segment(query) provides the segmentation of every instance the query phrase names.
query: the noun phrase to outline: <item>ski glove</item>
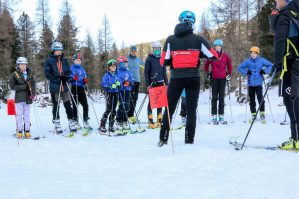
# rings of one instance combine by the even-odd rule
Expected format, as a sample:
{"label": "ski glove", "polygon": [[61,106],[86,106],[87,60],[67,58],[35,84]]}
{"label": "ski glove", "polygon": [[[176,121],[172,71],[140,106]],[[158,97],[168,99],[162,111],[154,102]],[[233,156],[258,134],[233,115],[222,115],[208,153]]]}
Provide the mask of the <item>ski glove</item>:
{"label": "ski glove", "polygon": [[78,81],[78,75],[76,75],[72,78],[76,81]]}
{"label": "ski glove", "polygon": [[35,100],[36,96],[35,94],[32,94],[28,97],[32,100]]}
{"label": "ski glove", "polygon": [[64,83],[69,81],[69,77],[63,75],[59,75],[60,80],[63,82],[64,82]]}
{"label": "ski glove", "polygon": [[84,84],[88,84],[88,79],[85,77],[83,80]]}
{"label": "ski glove", "polygon": [[120,82],[118,81],[115,82],[115,83],[110,86],[112,87],[110,88],[115,89],[119,86],[120,86]]}
{"label": "ski glove", "polygon": [[229,81],[231,80],[231,75],[229,74],[227,75],[226,76],[226,80]]}
{"label": "ski glove", "polygon": [[265,70],[261,69],[263,70],[260,70],[259,74],[260,72],[260,75],[262,75],[266,74]]}
{"label": "ski glove", "polygon": [[247,73],[247,75],[251,75],[252,74],[251,70],[248,70]]}
{"label": "ski glove", "polygon": [[125,86],[123,87],[126,87],[130,86],[130,82],[128,81],[124,81],[123,85]]}

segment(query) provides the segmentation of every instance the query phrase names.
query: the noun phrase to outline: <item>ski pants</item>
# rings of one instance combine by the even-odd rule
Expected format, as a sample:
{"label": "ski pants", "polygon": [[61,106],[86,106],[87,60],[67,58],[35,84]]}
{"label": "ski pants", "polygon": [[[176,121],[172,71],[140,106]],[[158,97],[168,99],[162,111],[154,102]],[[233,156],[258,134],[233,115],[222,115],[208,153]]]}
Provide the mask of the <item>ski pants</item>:
{"label": "ski pants", "polygon": [[[260,107],[261,105],[260,112],[264,112],[265,110],[265,101],[263,99],[263,90],[262,86],[249,86],[248,89],[249,89],[248,93],[250,101],[249,106],[250,104],[250,109],[251,113],[256,113],[256,107],[255,96],[256,94]],[[263,100],[263,104],[262,102]]]}
{"label": "ski pants", "polygon": [[105,126],[105,125],[107,121],[109,115],[109,127],[114,125],[114,121],[116,113],[116,109],[118,98],[119,93],[118,92],[114,93],[107,92],[106,97],[106,109],[102,116],[101,122],[101,126]]}
{"label": "ski pants", "polygon": [[186,92],[186,102],[188,103],[187,110],[187,121],[185,131],[185,142],[193,142],[194,140],[196,125],[196,113],[200,88],[200,77],[194,77],[192,78],[171,78],[170,81],[167,92],[168,102],[168,108],[164,111],[160,133],[160,140],[168,141],[170,127],[169,126],[167,109],[169,110],[170,120],[171,121],[179,99],[184,88]]}
{"label": "ski pants", "polygon": [[299,97],[296,97],[286,96],[284,97],[283,98],[284,104],[288,113],[290,120],[291,136],[293,139],[298,141],[299,139]]}
{"label": "ski pants", "polygon": [[218,108],[218,114],[220,115],[224,115],[224,103],[225,93],[226,79],[224,78],[220,78],[222,79],[213,79],[212,82],[212,91],[211,110],[211,114],[213,115],[217,115],[217,101],[219,101]]}
{"label": "ski pants", "polygon": [[16,104],[16,117],[17,131],[23,131],[24,129],[24,123],[25,125],[25,131],[30,130],[30,104],[26,104],[26,102],[19,102],[17,103]]}
{"label": "ski pants", "polygon": [[[71,99],[70,92],[68,91],[64,92],[60,92],[60,98],[62,99],[66,112],[68,120],[69,119],[74,119],[72,106],[71,105]],[[59,95],[58,91],[57,93],[52,92],[54,93],[51,93],[51,98],[53,105],[52,112],[53,116],[53,120],[58,119],[60,118],[59,113],[59,108],[60,108],[58,104],[58,99]],[[56,111],[57,113],[57,119],[56,116]],[[58,105],[58,109],[57,107]]]}
{"label": "ski pants", "polygon": [[83,120],[86,121],[89,119],[88,114],[88,109],[89,111],[87,100],[86,94],[84,88],[78,85],[76,90],[76,86],[72,86],[71,91],[71,92],[73,96],[72,100],[73,108],[74,117],[77,122],[78,122],[78,112],[77,108],[80,102],[81,106],[82,104],[83,110]]}
{"label": "ski pants", "polygon": [[138,99],[139,88],[140,82],[134,82],[134,86],[132,91],[131,92],[131,97],[130,108],[128,112],[128,117],[133,117],[134,115],[136,104],[136,103]]}
{"label": "ski pants", "polygon": [[126,122],[127,122],[128,119],[127,116],[130,106],[130,91],[120,91],[118,95],[119,104],[118,109],[116,114],[116,118],[117,122],[121,123]]}
{"label": "ski pants", "polygon": [[180,116],[182,117],[186,117],[187,113],[185,112],[187,112],[186,108],[187,110],[186,105],[186,97],[181,97],[181,107]]}
{"label": "ski pants", "polygon": [[[151,84],[152,86],[153,87],[163,86],[164,84],[164,82],[154,82]],[[148,115],[152,114],[152,110],[150,105],[150,101],[149,100],[147,109]],[[157,111],[157,116],[160,114],[162,114],[162,108],[158,108]]]}

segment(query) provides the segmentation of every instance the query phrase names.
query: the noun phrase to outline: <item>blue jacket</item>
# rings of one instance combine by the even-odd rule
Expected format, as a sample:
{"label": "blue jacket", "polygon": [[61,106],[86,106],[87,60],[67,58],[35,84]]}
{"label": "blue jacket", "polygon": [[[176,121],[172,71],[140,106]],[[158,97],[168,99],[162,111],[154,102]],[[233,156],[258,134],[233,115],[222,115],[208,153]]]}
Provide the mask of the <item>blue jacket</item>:
{"label": "blue jacket", "polygon": [[[117,70],[117,76],[119,77],[121,84],[120,91],[131,91],[132,89],[133,84],[134,86],[134,82],[133,80],[131,71],[127,70],[127,67],[124,62],[120,62],[118,65]],[[129,81],[130,82],[130,86],[125,87],[123,86],[125,81]]]}
{"label": "blue jacket", "polygon": [[128,58],[128,68],[132,73],[133,81],[136,82],[140,82],[140,67],[145,65],[144,64],[144,63],[140,58],[132,56],[133,55],[130,55],[126,58]]}
{"label": "blue jacket", "polygon": [[83,87],[85,83],[84,82],[84,78],[88,78],[87,77],[86,73],[84,69],[81,65],[77,64],[73,64],[70,69],[71,71],[70,76],[71,80],[71,84],[74,86],[76,86],[76,81],[72,78],[77,75],[78,77],[77,86]]}
{"label": "blue jacket", "polygon": [[261,86],[263,83],[263,78],[260,72],[262,69],[265,70],[265,73],[268,74],[271,72],[271,67],[272,69],[273,64],[264,58],[263,58],[259,56],[254,59],[250,58],[246,60],[238,66],[238,70],[242,75],[246,76],[248,71],[250,70],[251,71],[251,75],[249,75],[248,80],[248,86]]}
{"label": "blue jacket", "polygon": [[106,91],[107,92],[116,93],[114,92],[119,92],[119,88],[117,86],[115,89],[111,88],[112,84],[116,83],[118,80],[120,83],[120,80],[117,74],[117,72],[113,73],[112,73],[109,71],[108,73],[107,71],[103,77],[102,82],[102,86]]}
{"label": "blue jacket", "polygon": [[149,54],[148,58],[146,59],[144,72],[146,87],[150,86],[152,82],[157,82],[164,81],[165,84],[168,85],[168,81],[166,73],[166,67],[161,66],[160,62],[160,58],[158,58],[152,54]]}
{"label": "blue jacket", "polygon": [[[45,62],[44,67],[44,72],[46,77],[50,82],[50,92],[52,93],[54,92],[55,93],[59,92],[60,85],[61,81],[59,77],[59,75],[68,76],[70,75],[70,68],[68,62],[66,58],[64,58],[64,55],[58,56],[51,54],[50,55]],[[65,82],[64,84],[63,82],[62,91],[68,91],[68,88]],[[59,73],[58,68],[58,61],[60,61],[62,68],[61,74]]]}

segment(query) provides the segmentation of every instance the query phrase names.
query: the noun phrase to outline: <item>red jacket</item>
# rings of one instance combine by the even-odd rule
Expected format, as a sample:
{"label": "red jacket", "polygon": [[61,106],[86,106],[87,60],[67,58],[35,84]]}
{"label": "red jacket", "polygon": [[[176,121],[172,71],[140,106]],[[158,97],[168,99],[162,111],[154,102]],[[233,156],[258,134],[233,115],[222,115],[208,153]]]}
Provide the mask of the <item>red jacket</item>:
{"label": "red jacket", "polygon": [[226,78],[227,73],[228,74],[231,75],[232,71],[232,65],[230,57],[225,53],[221,52],[218,56],[219,57],[216,61],[210,60],[208,60],[205,62],[204,71],[208,73],[209,72],[209,68],[210,64],[212,67],[212,71],[211,69],[212,75],[212,79],[219,79]]}

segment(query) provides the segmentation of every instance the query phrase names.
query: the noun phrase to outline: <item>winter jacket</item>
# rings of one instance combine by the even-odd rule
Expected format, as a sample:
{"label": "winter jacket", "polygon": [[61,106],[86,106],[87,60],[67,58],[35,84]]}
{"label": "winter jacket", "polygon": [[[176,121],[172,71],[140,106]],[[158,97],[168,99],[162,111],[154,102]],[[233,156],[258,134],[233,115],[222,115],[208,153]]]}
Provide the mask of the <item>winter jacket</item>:
{"label": "winter jacket", "polygon": [[193,29],[189,25],[185,23],[180,23],[182,24],[177,24],[174,31],[174,35],[169,36],[166,41],[164,45],[163,50],[161,57],[160,62],[162,66],[170,65],[171,73],[171,78],[178,78],[199,77],[199,72],[200,58],[204,56],[208,58],[214,58],[218,56],[215,50],[209,47],[208,43],[200,36],[193,33]]}
{"label": "winter jacket", "polygon": [[212,71],[212,79],[221,79],[226,78],[227,73],[228,74],[231,75],[232,71],[232,65],[230,57],[226,54],[227,53],[222,52],[218,53],[218,59],[214,61],[212,60],[206,60],[204,68],[204,71],[208,73],[209,72],[209,68],[210,64],[212,68],[211,73]]}
{"label": "winter jacket", "polygon": [[[127,67],[124,62],[120,62],[118,65],[117,70],[117,76],[119,77],[121,84],[120,91],[131,91],[132,89],[132,85],[133,87],[134,83],[131,71],[128,70]],[[129,81],[130,82],[129,86],[125,87],[124,85],[125,81]]]}
{"label": "winter jacket", "polygon": [[[106,91],[107,92],[113,93],[118,92],[119,92],[119,87],[114,88],[116,89],[111,88],[112,84],[116,83],[118,80],[120,83],[120,80],[117,74],[118,73],[113,73],[109,71],[108,73],[107,71],[103,77],[102,82],[102,86]],[[120,86],[122,86],[121,83]]]}
{"label": "winter jacket", "polygon": [[161,66],[160,61],[161,60],[152,54],[149,54],[146,60],[145,65],[144,75],[145,79],[146,86],[149,87],[152,83],[153,82],[160,82],[164,81],[167,86],[168,84],[168,79],[166,73],[166,67]]}
{"label": "winter jacket", "polygon": [[[82,87],[85,85],[84,80],[84,78],[88,78],[87,77],[86,73],[84,69],[81,65],[77,64],[73,64],[70,69],[71,70],[70,77],[71,84],[74,86],[77,86],[75,85]],[[78,76],[78,81],[75,81],[74,78],[76,76]]]}
{"label": "winter jacket", "polygon": [[[44,66],[44,70],[46,78],[50,81],[50,92],[53,93],[58,93],[59,91],[61,80],[60,81],[59,75],[65,76],[68,77],[70,76],[70,68],[67,59],[65,59],[63,54],[60,56],[58,56],[51,54],[50,55],[46,61],[45,62]],[[63,83],[62,90],[60,91],[68,91],[68,87],[67,87],[66,83]]]}
{"label": "winter jacket", "polygon": [[263,77],[260,73],[261,70],[264,70],[266,74],[269,74],[271,72],[272,66],[273,64],[264,58],[263,58],[259,56],[255,58],[256,59],[250,58],[246,60],[238,66],[238,70],[242,75],[246,76],[248,71],[250,70],[251,71],[251,75],[248,76],[248,86],[261,86],[263,83]]}
{"label": "winter jacket", "polygon": [[128,69],[131,71],[134,83],[135,82],[140,82],[140,67],[144,66],[144,63],[139,57],[133,56],[131,54],[127,56],[128,60]]}
{"label": "winter jacket", "polygon": [[32,74],[30,69],[27,67],[27,76],[26,80],[22,72],[18,69],[11,75],[9,81],[9,85],[12,90],[15,90],[15,99],[16,103],[21,102],[26,102],[26,104],[32,104],[32,99],[30,99],[30,95],[32,94],[35,95],[36,91],[35,85],[35,81]]}

